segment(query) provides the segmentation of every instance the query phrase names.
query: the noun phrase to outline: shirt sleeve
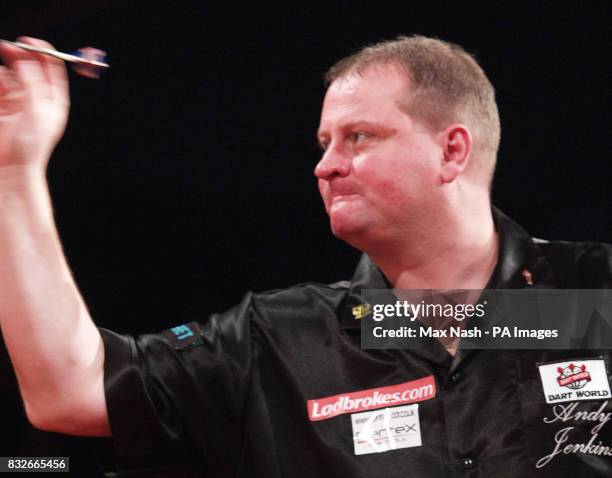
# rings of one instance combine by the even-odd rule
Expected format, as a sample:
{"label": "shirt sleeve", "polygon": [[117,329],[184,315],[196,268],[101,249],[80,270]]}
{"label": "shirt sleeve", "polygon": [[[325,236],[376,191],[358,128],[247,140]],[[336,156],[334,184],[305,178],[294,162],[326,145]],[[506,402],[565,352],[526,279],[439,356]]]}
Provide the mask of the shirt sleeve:
{"label": "shirt sleeve", "polygon": [[241,304],[222,314],[211,315],[205,322],[191,322],[160,333],[135,336],[120,335],[104,329],[100,329],[105,349],[104,381],[107,406],[118,468],[123,476],[137,476],[139,471],[145,476],[163,476],[164,470],[187,476],[200,476],[207,470],[214,470],[216,476],[233,476],[239,459],[243,437],[244,411],[250,384],[252,355],[251,334],[251,294],[247,294]]}

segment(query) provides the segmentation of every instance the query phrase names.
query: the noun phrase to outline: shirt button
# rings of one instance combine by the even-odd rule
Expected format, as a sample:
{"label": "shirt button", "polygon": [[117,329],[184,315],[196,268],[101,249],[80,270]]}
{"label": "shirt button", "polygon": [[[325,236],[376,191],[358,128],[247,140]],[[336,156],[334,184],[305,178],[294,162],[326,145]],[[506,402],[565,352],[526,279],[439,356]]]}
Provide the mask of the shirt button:
{"label": "shirt button", "polygon": [[470,457],[465,457],[461,459],[462,464],[464,469],[471,469],[475,468],[476,464],[476,460]]}
{"label": "shirt button", "polygon": [[456,371],[451,375],[450,380],[452,383],[456,383],[460,381],[463,377],[463,373],[460,371]]}

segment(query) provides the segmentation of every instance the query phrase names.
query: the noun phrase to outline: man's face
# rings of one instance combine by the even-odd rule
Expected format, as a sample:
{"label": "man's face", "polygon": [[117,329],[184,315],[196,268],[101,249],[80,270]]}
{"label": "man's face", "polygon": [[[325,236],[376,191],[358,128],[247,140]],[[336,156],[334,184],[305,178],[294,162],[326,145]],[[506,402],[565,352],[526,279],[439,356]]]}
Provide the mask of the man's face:
{"label": "man's face", "polygon": [[368,68],[362,75],[352,74],[334,81],[327,91],[322,108],[318,139],[324,150],[323,156],[314,170],[334,235],[362,249],[377,241],[387,241],[407,233],[426,232],[427,220],[440,203],[440,170],[443,154],[438,135],[430,131],[421,123],[401,110],[399,100],[406,97],[408,87],[405,79],[395,67],[381,65]]}

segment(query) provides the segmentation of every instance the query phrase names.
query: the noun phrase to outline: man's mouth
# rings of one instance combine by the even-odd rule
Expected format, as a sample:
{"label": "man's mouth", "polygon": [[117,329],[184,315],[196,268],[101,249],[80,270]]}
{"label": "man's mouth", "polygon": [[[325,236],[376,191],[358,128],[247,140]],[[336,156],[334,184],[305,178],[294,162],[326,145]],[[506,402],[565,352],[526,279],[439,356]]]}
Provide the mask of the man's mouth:
{"label": "man's mouth", "polygon": [[331,195],[330,198],[329,203],[329,207],[331,208],[341,203],[349,201],[356,197],[358,195],[355,193],[350,193],[346,192],[348,193],[336,193]]}
{"label": "man's mouth", "polygon": [[342,193],[340,194],[336,194],[332,195],[331,200],[332,202],[345,200],[357,195],[354,193]]}

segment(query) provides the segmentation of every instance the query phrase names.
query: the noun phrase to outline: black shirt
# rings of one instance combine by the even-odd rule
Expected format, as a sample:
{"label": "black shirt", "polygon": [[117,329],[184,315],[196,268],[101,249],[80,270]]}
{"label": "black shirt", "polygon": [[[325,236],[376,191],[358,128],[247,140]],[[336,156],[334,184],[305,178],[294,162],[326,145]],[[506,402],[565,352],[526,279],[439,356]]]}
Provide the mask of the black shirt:
{"label": "black shirt", "polygon": [[[105,385],[108,410],[120,476],[285,477],[497,477],[612,476],[612,406],[612,401],[594,400],[547,405],[537,364],[545,363],[565,365],[603,358],[608,385],[611,377],[612,355],[611,350],[530,351],[459,350],[453,358],[434,338],[413,350],[361,350],[359,324],[352,309],[360,304],[360,289],[386,289],[389,283],[367,256],[363,256],[352,280],[328,285],[308,283],[277,291],[246,295],[241,304],[226,312],[154,335],[123,336],[101,329],[105,345]],[[500,258],[487,288],[611,288],[612,253],[609,246],[594,244],[548,243],[533,240],[521,228],[495,209],[494,218],[500,237]],[[351,412],[314,420],[308,401],[379,389],[420,379],[432,381],[436,396],[418,402],[418,416],[402,426],[413,428],[416,420],[422,445],[356,455]],[[527,282],[523,271],[531,273]]]}

